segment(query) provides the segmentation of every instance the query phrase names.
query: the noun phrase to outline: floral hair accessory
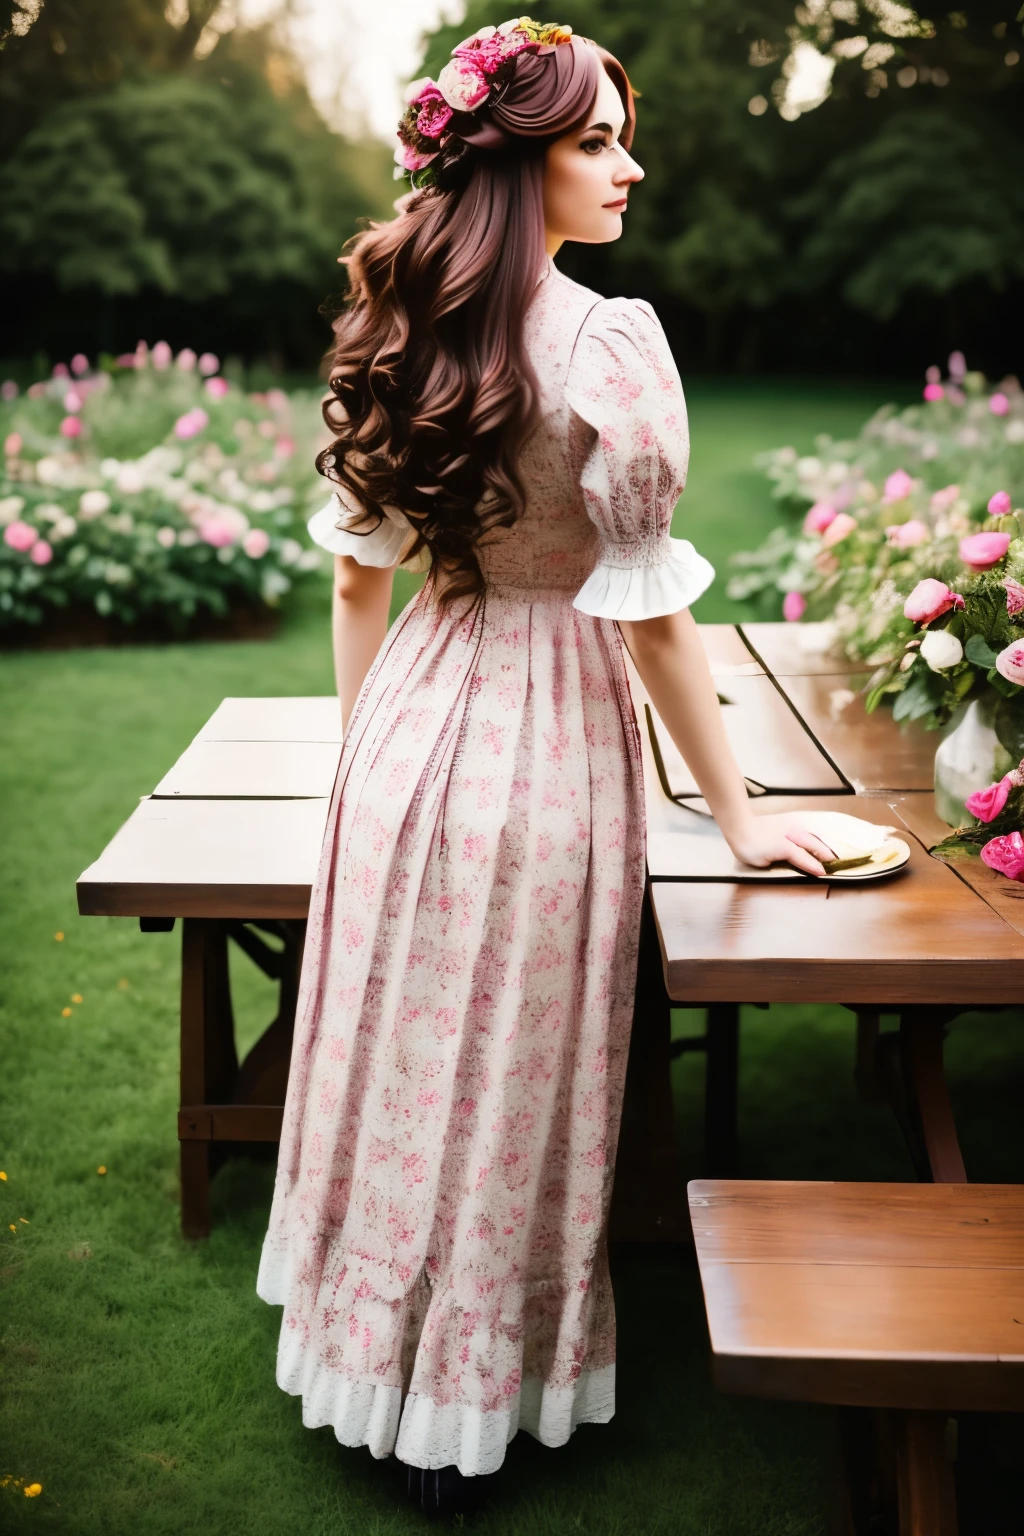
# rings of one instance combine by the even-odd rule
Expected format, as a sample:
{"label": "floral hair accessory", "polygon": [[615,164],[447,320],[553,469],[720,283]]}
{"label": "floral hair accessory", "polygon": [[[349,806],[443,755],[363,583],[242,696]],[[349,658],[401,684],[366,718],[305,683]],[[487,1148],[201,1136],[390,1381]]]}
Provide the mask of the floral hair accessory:
{"label": "floral hair accessory", "polygon": [[475,113],[498,99],[511,77],[513,60],[521,53],[570,41],[572,27],[534,21],[528,17],[522,17],[482,29],[456,46],[436,82],[427,78],[412,83],[406,94],[407,107],[399,123],[395,178],[407,175],[417,191],[435,180],[431,164],[452,130],[450,125],[454,115]]}

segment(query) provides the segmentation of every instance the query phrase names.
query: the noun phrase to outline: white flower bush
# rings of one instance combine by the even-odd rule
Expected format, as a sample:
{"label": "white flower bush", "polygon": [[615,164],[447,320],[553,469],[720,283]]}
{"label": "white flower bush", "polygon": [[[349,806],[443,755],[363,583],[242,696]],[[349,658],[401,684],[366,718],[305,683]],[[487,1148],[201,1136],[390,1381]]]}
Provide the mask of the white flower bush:
{"label": "white flower bush", "polygon": [[0,479],[0,632],[46,625],[60,609],[88,609],[129,626],[144,621],[183,633],[196,616],[271,607],[319,566],[320,554],[296,537],[324,490],[312,462],[323,431],[314,394],[247,393],[221,375],[217,357],[185,348],[175,359],[165,342],[136,351],[93,370],[83,356],[22,392],[9,381],[0,386],[0,435],[4,459]]}

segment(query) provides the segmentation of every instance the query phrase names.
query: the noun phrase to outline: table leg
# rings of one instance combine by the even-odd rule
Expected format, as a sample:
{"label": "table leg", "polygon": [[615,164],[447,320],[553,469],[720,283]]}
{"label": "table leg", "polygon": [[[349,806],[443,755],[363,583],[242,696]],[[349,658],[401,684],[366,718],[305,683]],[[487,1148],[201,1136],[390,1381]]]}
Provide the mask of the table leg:
{"label": "table leg", "polygon": [[[199,1106],[229,1101],[237,1069],[228,969],[226,925],[214,919],[189,919],[183,921],[181,1005],[181,1046],[180,1089],[182,1106]],[[205,1237],[210,1231],[209,1188],[213,1150],[211,1140],[185,1138],[180,1143],[182,1231],[187,1238]]]}
{"label": "table leg", "polygon": [[958,1525],[953,1471],[946,1447],[947,1414],[938,1412],[909,1411],[898,1415],[897,1449],[899,1496],[899,1536],[957,1536]]}
{"label": "table leg", "polygon": [[948,1010],[915,1007],[902,1010],[900,1017],[900,1054],[909,1110],[921,1138],[933,1182],[967,1182],[943,1065],[944,1026],[955,1013]]}
{"label": "table leg", "polygon": [[670,1071],[671,1005],[664,983],[660,946],[648,892],[644,897],[633,1021],[610,1218],[611,1241],[654,1242],[693,1242],[676,1135]]}
{"label": "table leg", "polygon": [[728,1178],[734,1176],[737,1156],[738,1066],[740,1011],[737,1004],[717,1003],[707,1007],[705,1102],[705,1147],[708,1178]]}

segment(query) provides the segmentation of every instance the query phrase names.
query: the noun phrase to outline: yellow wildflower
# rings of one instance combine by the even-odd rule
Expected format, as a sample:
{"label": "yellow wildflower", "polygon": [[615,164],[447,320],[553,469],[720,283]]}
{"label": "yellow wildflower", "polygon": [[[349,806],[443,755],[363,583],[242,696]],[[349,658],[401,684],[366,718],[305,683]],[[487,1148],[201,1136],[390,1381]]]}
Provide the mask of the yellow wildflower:
{"label": "yellow wildflower", "polygon": [[9,1228],[12,1232],[16,1232],[17,1229],[14,1223],[9,1223]]}
{"label": "yellow wildflower", "polygon": [[0,1181],[7,1182],[7,1175],[5,1171],[0,1170]]}
{"label": "yellow wildflower", "polygon": [[118,980],[117,987],[122,990],[127,990],[130,985],[129,980],[122,978]]}
{"label": "yellow wildflower", "polygon": [[59,942],[63,941],[65,936],[62,931],[57,931],[54,936],[55,941]]}
{"label": "yellow wildflower", "polygon": [[66,1018],[71,1016],[73,1011],[71,1007],[66,1006],[62,1010],[62,1016]]}
{"label": "yellow wildflower", "polygon": [[37,1497],[42,1491],[42,1485],[37,1482],[26,1485],[23,1491],[25,1496],[31,1498]]}
{"label": "yellow wildflower", "polygon": [[97,1174],[101,1175],[105,1175],[107,1173],[107,1169],[106,1165],[100,1165],[97,1169]]}
{"label": "yellow wildflower", "polygon": [[77,1005],[83,1003],[83,995],[76,993],[71,995],[71,1002]]}
{"label": "yellow wildflower", "polygon": [[26,1225],[31,1223],[25,1218],[19,1218],[19,1222]]}

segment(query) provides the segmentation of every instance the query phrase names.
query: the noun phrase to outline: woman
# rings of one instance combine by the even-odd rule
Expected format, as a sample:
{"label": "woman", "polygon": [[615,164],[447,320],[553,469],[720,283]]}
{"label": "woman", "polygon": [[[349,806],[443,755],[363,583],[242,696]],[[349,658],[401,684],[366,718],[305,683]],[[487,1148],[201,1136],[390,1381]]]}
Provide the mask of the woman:
{"label": "woman", "polygon": [[[339,320],[327,420],[338,436],[318,465],[337,485],[332,503],[310,522],[316,541],[335,553],[334,644],[345,739],[310,916],[275,1196],[257,1287],[264,1300],[284,1305],[277,1381],[303,1399],[303,1422],[409,1464],[409,1493],[425,1507],[465,1508],[497,1468],[517,1427],[560,1446],[579,1422],[607,1422],[614,1410],[614,1316],[605,1235],[632,1011],[645,862],[640,749],[623,660],[623,642],[735,853],[755,866],[782,859],[816,875],[830,850],[786,816],[754,816],[724,734],[714,687],[688,607],[712,581],[712,567],[668,527],[685,475],[689,447],[681,385],[659,323],[645,302],[602,298],[565,278],[551,260],[563,242],[617,239],[630,188],[644,175],[631,156],[633,97],[622,66],[594,43],[522,20],[468,38],[434,84],[421,82],[400,127],[400,156],[415,185],[398,218],[357,235],[348,258],[351,303]],[[402,561],[429,570],[425,585],[387,632],[393,570]]]}

